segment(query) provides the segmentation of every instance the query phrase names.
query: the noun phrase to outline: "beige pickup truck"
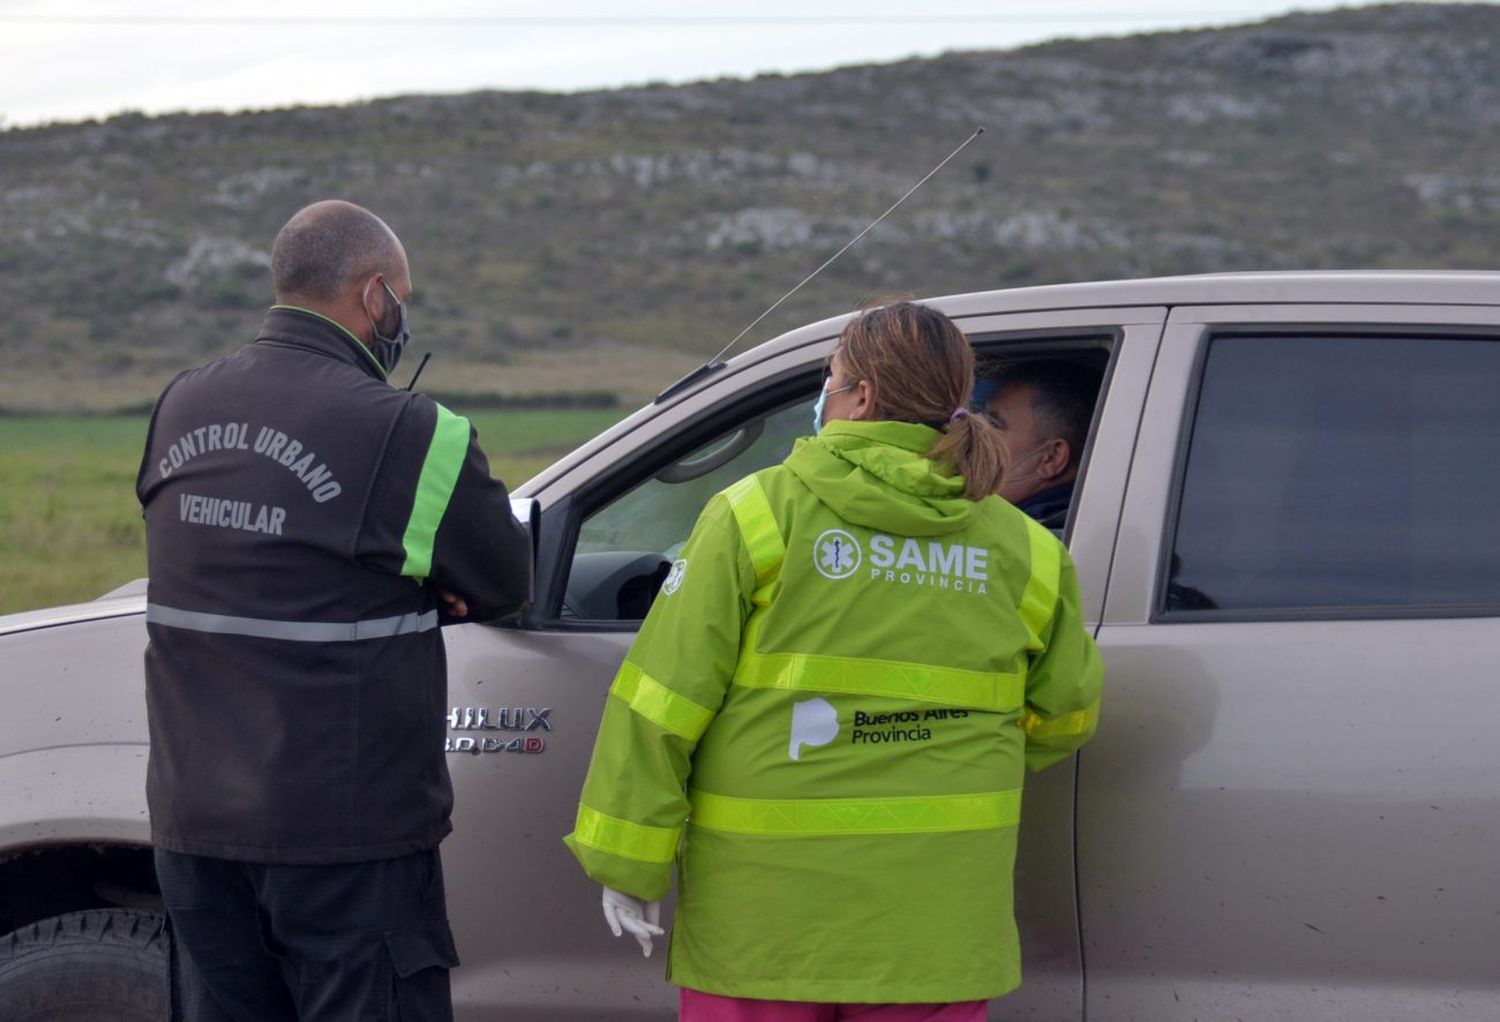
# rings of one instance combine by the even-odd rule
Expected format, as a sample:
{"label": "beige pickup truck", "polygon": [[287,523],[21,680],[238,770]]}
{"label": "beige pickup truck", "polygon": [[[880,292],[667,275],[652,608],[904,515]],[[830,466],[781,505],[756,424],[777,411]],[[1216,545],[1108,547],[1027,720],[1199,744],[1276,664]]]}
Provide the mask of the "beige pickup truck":
{"label": "beige pickup truck", "polygon": [[[1074,762],[1035,776],[1027,792],[1017,884],[1027,981],[992,1017],[1048,1021],[1500,1019],[1500,697],[1489,692],[1500,676],[1500,272],[1218,275],[993,291],[932,300],[963,327],[986,362],[1068,358],[1104,372],[1084,465],[1065,529],[1108,671],[1100,735]],[[685,382],[515,490],[536,542],[535,609],[521,622],[447,628],[451,681],[447,747],[456,790],[455,834],[444,845],[452,920],[463,962],[452,978],[458,1017],[467,1022],[671,1019],[674,1001],[659,964],[607,935],[595,890],[563,849],[608,682],[705,499],[740,476],[778,461],[808,428],[820,370],[843,319],[801,327]],[[0,935],[0,1020],[161,1019],[165,970],[144,803],[143,584],[136,583],[91,603],[0,618]]]}

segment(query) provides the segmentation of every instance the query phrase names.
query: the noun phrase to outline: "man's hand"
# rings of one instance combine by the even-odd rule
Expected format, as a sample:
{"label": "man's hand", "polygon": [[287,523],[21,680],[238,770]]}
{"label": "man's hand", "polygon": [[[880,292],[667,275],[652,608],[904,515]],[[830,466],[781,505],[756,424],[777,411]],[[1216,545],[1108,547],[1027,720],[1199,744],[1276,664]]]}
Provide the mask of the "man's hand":
{"label": "man's hand", "polygon": [[660,901],[647,902],[605,886],[602,897],[602,907],[606,921],[614,936],[619,937],[627,931],[638,940],[645,957],[650,957],[654,938],[664,935],[664,929],[659,925],[661,905]]}
{"label": "man's hand", "polygon": [[468,607],[464,597],[438,586],[438,592],[441,598],[446,605],[446,613],[452,617],[461,618],[468,616]]}

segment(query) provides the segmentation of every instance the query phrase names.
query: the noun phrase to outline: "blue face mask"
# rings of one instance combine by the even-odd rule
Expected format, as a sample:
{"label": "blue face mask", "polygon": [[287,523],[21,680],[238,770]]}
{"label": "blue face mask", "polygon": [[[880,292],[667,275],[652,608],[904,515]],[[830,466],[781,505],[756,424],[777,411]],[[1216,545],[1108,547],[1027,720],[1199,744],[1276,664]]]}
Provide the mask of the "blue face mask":
{"label": "blue face mask", "polygon": [[824,424],[823,419],[826,400],[831,393],[838,393],[852,389],[856,385],[850,385],[829,391],[826,384],[831,380],[825,380],[823,388],[813,408],[814,430],[814,436],[819,435]]}

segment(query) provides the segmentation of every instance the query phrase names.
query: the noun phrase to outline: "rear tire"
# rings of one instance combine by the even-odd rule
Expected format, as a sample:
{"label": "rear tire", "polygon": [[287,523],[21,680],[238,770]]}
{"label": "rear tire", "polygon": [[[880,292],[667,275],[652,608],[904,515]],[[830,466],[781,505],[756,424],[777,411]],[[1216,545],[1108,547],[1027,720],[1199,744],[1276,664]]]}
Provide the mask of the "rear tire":
{"label": "rear tire", "polygon": [[168,942],[162,915],[125,909],[79,911],[46,919],[0,937],[0,1018],[8,1022],[163,1022],[168,1016]]}

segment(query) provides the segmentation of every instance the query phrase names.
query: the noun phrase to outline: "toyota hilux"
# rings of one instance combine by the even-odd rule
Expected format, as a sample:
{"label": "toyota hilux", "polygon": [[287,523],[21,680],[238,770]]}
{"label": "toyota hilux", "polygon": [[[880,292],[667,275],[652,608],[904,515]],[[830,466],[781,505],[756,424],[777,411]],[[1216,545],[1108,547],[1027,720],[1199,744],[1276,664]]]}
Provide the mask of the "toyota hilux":
{"label": "toyota hilux", "polygon": [[[1500,1019],[1500,756],[1489,693],[1500,658],[1500,273],[1319,272],[1215,275],[1000,290],[932,299],[967,332],[985,369],[1041,358],[1077,361],[1103,374],[1082,469],[1064,529],[1107,671],[1099,735],[1077,758],[1029,779],[1016,879],[1026,982],[992,1017],[1100,1021]],[[598,914],[598,893],[563,848],[610,679],[706,499],[741,476],[779,461],[808,427],[822,369],[844,317],[807,325],[695,374],[513,491],[535,542],[535,599],[519,620],[449,627],[448,759],[456,790],[455,830],[444,846],[451,917],[463,963],[452,976],[460,1020],[671,1019],[675,1000],[659,964],[612,940]],[[0,934],[0,1019],[162,1019],[166,950],[151,867],[145,802],[144,585],[138,582],[90,603],[0,618]]]}

